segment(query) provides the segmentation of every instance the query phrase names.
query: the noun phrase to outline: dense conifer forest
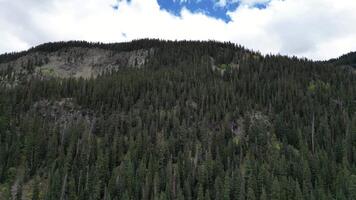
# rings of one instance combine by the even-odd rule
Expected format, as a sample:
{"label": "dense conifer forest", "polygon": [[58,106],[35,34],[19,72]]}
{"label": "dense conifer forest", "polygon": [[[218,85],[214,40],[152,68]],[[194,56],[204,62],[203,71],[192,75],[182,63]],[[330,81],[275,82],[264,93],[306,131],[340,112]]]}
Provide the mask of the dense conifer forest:
{"label": "dense conifer forest", "polygon": [[[263,56],[232,43],[143,40],[138,40],[129,43],[109,44],[74,42],[48,43],[21,53],[5,54],[0,56],[0,63],[7,63],[31,52],[54,52],[61,48],[78,47],[99,48],[121,51],[152,48],[156,50],[143,68],[124,67],[95,78],[66,78],[31,79],[12,87],[0,86],[0,199],[61,200],[134,200],[143,199],[162,200],[187,199],[210,200],[286,200],[356,200],[356,78],[352,63],[344,62],[343,57],[327,62],[318,62],[276,55]],[[5,70],[0,70],[2,76],[11,76],[11,65]],[[36,67],[35,63],[28,67]]]}

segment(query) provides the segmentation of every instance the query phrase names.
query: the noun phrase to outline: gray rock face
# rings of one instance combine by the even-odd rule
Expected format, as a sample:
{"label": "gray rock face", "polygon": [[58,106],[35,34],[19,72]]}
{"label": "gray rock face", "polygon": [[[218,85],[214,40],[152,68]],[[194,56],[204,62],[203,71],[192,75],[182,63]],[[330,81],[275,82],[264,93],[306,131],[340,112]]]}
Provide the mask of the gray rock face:
{"label": "gray rock face", "polygon": [[85,126],[88,131],[90,135],[92,134],[96,119],[95,113],[91,110],[82,108],[74,102],[73,98],[63,98],[56,101],[52,101],[44,99],[35,103],[34,104],[29,111],[28,114],[33,115],[39,116],[45,119],[50,123],[53,123],[54,126],[58,127],[61,133],[62,139],[67,132],[69,128],[78,124],[86,125]]}
{"label": "gray rock face", "polygon": [[134,67],[139,68],[144,66],[148,61],[149,57],[154,55],[154,49],[143,49],[127,52],[120,52],[96,48],[88,48],[74,47],[70,48],[64,48],[58,51],[50,53],[44,52],[38,52],[30,53],[13,61],[6,63],[0,63],[0,71],[11,70],[11,74],[1,78],[0,82],[11,78],[15,83],[19,79],[30,78],[34,76],[43,78],[50,77],[58,77],[63,78],[74,77],[78,78],[80,77],[85,78],[96,77],[100,74],[115,71],[122,67]]}
{"label": "gray rock face", "polygon": [[94,121],[94,114],[91,110],[83,109],[74,102],[72,98],[64,98],[57,101],[42,100],[35,103],[30,110],[30,112],[42,117],[54,123],[62,129],[66,128],[66,125],[71,123],[80,121],[84,121],[90,124]]}

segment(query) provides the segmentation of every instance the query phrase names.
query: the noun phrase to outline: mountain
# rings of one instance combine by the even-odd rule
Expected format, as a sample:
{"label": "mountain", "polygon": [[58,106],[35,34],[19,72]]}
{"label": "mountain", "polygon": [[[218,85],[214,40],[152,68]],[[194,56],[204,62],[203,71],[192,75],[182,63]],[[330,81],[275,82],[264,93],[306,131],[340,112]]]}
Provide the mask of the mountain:
{"label": "mountain", "polygon": [[356,66],[356,52],[350,52],[350,53],[343,55],[336,59],[332,59],[327,62],[334,64],[335,65],[346,65],[351,66],[355,68]]}
{"label": "mountain", "polygon": [[48,43],[32,48],[27,51],[0,55],[0,199],[43,199],[47,200],[96,199],[269,199],[356,199],[356,82],[353,53],[325,62],[319,62],[276,55],[262,55],[235,44],[210,41],[166,41],[145,39],[123,43],[107,44],[79,41]]}

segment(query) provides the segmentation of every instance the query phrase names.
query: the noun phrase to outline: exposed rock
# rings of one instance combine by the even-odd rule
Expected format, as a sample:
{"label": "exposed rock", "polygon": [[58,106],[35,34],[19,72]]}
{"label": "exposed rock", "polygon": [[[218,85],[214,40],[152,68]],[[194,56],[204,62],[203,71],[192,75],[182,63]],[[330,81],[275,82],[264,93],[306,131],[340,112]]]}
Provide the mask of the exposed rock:
{"label": "exposed rock", "polygon": [[58,77],[62,78],[75,77],[80,78],[78,77],[87,78],[94,77],[94,78],[103,73],[115,71],[122,67],[143,67],[147,62],[150,56],[154,55],[154,49],[142,49],[126,52],[119,52],[105,49],[93,48],[72,47],[70,48],[64,48],[58,51],[50,53],[40,51],[27,54],[13,61],[6,63],[0,63],[0,71],[11,71],[11,76],[1,79],[0,83],[11,78],[14,79],[11,83],[12,84],[21,80],[30,78],[34,76],[43,78],[50,77]]}
{"label": "exposed rock", "polygon": [[239,118],[238,120],[231,122],[230,127],[231,132],[236,136],[243,136],[244,134],[244,125],[243,121],[244,122],[242,118]]}
{"label": "exposed rock", "polygon": [[342,67],[347,71],[351,73],[356,75],[356,66],[346,65],[344,66],[340,66]]}
{"label": "exposed rock", "polygon": [[198,109],[198,105],[195,101],[191,100],[187,100],[186,102],[186,106],[187,106],[195,110],[197,110]]}
{"label": "exposed rock", "polygon": [[253,112],[248,113],[248,115],[250,122],[250,126],[252,126],[258,123],[259,124],[260,124],[266,127],[270,127],[271,126],[271,122],[269,121],[268,116],[265,115],[261,112],[257,111],[253,111]]}
{"label": "exposed rock", "polygon": [[[271,123],[268,117],[261,112],[257,111],[252,111],[247,113],[245,118],[241,117],[235,120],[231,121],[230,125],[230,129],[233,134],[234,134],[233,140],[237,145],[241,140],[243,138],[248,140],[250,136],[246,134],[245,129],[247,128],[250,130],[257,129],[261,131],[267,135],[269,138],[270,136],[269,130],[271,126]],[[245,128],[245,120],[247,120],[249,126]]]}
{"label": "exposed rock", "polygon": [[89,128],[93,127],[95,121],[95,117],[92,111],[87,109],[83,109],[74,102],[72,98],[64,98],[58,101],[54,101],[42,100],[34,104],[31,109],[30,112],[38,115],[53,123],[60,128],[61,131],[65,131],[70,125],[75,124],[79,122],[84,122]]}

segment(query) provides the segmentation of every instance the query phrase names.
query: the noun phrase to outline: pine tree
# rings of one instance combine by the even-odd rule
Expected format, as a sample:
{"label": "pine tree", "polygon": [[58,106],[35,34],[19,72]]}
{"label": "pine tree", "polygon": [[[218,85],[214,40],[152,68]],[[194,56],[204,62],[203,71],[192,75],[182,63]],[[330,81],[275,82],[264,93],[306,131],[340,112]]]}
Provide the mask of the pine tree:
{"label": "pine tree", "polygon": [[260,200],[267,200],[267,194],[265,189],[263,188],[262,187],[262,192],[260,198]]}
{"label": "pine tree", "polygon": [[32,196],[32,200],[40,200],[40,196],[39,185],[39,180],[37,179],[40,179],[36,177],[33,184]]}
{"label": "pine tree", "polygon": [[231,186],[230,178],[228,174],[229,173],[226,173],[224,183],[224,193],[223,191],[224,200],[230,200],[230,196]]}
{"label": "pine tree", "polygon": [[5,184],[2,192],[2,197],[5,199],[11,199],[12,197],[11,191],[11,187],[10,184]]}
{"label": "pine tree", "polygon": [[235,199],[240,199],[241,189],[241,176],[239,170],[237,170],[233,173],[232,184],[232,199],[237,200]]}
{"label": "pine tree", "polygon": [[77,198],[75,184],[74,178],[71,176],[69,177],[68,186],[68,199],[71,199],[76,200]]}
{"label": "pine tree", "polygon": [[184,195],[186,199],[191,200],[192,198],[192,192],[190,184],[188,180],[186,180],[184,184]]}
{"label": "pine tree", "polygon": [[215,194],[215,199],[222,199],[224,198],[223,193],[223,184],[221,179],[219,175],[215,180],[214,186]]}
{"label": "pine tree", "polygon": [[303,200],[303,195],[299,184],[297,180],[296,182],[295,191],[295,200]]}
{"label": "pine tree", "polygon": [[18,185],[17,186],[16,193],[16,197],[15,195],[16,200],[22,200],[23,194],[23,185],[22,181],[19,181]]}
{"label": "pine tree", "polygon": [[[48,44],[28,51],[34,55],[41,49],[40,57],[27,59],[27,52],[11,55],[0,55],[0,190],[0,198],[11,199],[10,187],[17,185],[16,179],[23,176],[23,195],[32,199],[58,200],[63,199],[80,200],[89,199],[161,199],[262,199],[354,199],[356,149],[355,108],[356,80],[347,68],[335,66],[332,61],[318,62],[272,55],[263,56],[230,43],[206,42],[176,42],[144,40],[121,44],[97,44],[78,42]],[[86,54],[74,58],[77,47],[111,50],[109,55],[118,60],[117,66],[125,65],[116,53],[132,54],[150,49],[146,61],[149,66],[140,68],[118,67],[117,72],[107,72],[95,78],[69,78],[19,77],[15,69],[27,68],[37,72],[37,65],[43,63],[51,64],[52,60],[46,60],[47,52],[74,64],[85,59]],[[2,85],[8,79],[17,83],[12,87]],[[15,64],[20,56],[19,65]]]}
{"label": "pine tree", "polygon": [[272,185],[271,192],[271,199],[275,200],[279,200],[280,198],[280,193],[281,191],[279,182],[277,178],[274,178]]}
{"label": "pine tree", "polygon": [[209,190],[207,189],[205,192],[205,200],[210,200],[211,198]]}
{"label": "pine tree", "polygon": [[177,200],[184,200],[184,195],[182,190],[179,186],[177,192]]}
{"label": "pine tree", "polygon": [[356,175],[351,175],[350,180],[349,187],[350,199],[356,199]]}
{"label": "pine tree", "polygon": [[256,198],[255,193],[251,187],[248,188],[247,196],[247,200],[256,200]]}
{"label": "pine tree", "polygon": [[203,185],[199,185],[198,189],[199,187],[198,191],[197,198],[197,200],[204,200],[205,199],[204,196],[204,190],[202,186]]}
{"label": "pine tree", "polygon": [[166,193],[162,191],[160,194],[160,198],[158,199],[163,200],[168,200],[167,195]]}

